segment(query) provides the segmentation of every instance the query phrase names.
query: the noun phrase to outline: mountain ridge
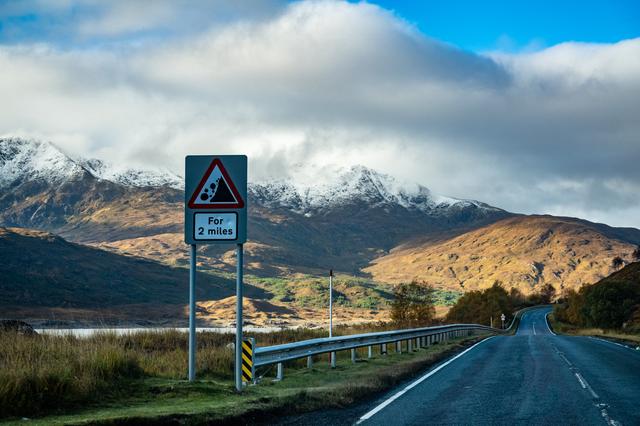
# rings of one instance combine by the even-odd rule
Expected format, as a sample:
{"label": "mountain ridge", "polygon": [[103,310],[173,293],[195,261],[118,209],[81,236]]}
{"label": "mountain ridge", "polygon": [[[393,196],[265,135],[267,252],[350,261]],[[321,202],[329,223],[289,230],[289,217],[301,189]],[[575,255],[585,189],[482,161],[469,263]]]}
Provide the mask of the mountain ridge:
{"label": "mountain ridge", "polygon": [[[492,284],[491,279],[502,279],[506,285],[533,291],[544,271],[569,269],[583,257],[597,256],[598,274],[579,273],[567,283],[568,288],[584,283],[607,271],[602,251],[610,245],[626,251],[629,244],[640,244],[640,231],[634,228],[614,228],[580,219],[517,215],[481,202],[438,196],[422,185],[404,182],[362,166],[326,171],[327,179],[269,179],[250,183],[248,195],[249,240],[245,245],[246,272],[260,276],[285,276],[298,273],[323,274],[330,269],[357,276],[370,274],[376,279],[391,281],[425,279],[445,289],[463,290]],[[188,250],[183,241],[183,190],[157,182],[171,181],[134,173],[123,183],[112,176],[119,176],[98,160],[73,160],[50,144],[0,139],[0,174],[6,174],[0,197],[0,225],[39,229],[60,235],[72,242],[87,244],[114,252],[156,260],[172,266],[188,266]],[[493,235],[487,246],[505,246],[512,253],[499,258],[487,255],[485,268],[503,268],[514,272],[503,277],[456,270],[453,259],[446,257],[453,252],[450,244],[461,243],[468,255],[481,255],[485,249],[472,244],[474,233]],[[198,255],[202,270],[234,271],[235,256],[228,246],[200,246]],[[61,179],[42,179],[12,147],[17,144],[30,149],[35,146],[45,150],[39,161],[52,157],[52,168],[61,168]],[[534,230],[537,237],[556,229],[564,242],[548,249],[564,263],[556,265],[537,254],[540,248],[526,243]],[[567,250],[563,243],[574,239],[582,232],[588,232],[597,243],[582,252]],[[418,255],[433,256],[433,264],[443,266],[442,255],[449,264],[436,272],[425,273]],[[513,269],[504,262],[509,259],[525,266]],[[397,265],[404,265],[405,272],[399,274]],[[535,274],[532,267],[543,268]],[[22,171],[13,169],[26,164]]]}

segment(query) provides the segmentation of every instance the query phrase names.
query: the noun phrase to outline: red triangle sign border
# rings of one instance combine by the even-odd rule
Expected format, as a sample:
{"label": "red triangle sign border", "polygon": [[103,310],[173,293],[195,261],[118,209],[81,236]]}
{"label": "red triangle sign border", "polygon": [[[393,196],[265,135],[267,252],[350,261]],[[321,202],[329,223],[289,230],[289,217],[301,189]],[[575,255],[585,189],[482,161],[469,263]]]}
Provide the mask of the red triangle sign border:
{"label": "red triangle sign border", "polygon": [[[244,208],[244,201],[240,195],[234,183],[231,179],[227,171],[219,158],[214,158],[211,164],[206,171],[191,197],[188,203],[189,208],[194,209],[240,209]],[[221,204],[211,204],[207,205],[203,204],[195,204],[196,200],[216,166],[218,167],[227,185],[232,192],[237,202],[231,204],[227,203]]]}

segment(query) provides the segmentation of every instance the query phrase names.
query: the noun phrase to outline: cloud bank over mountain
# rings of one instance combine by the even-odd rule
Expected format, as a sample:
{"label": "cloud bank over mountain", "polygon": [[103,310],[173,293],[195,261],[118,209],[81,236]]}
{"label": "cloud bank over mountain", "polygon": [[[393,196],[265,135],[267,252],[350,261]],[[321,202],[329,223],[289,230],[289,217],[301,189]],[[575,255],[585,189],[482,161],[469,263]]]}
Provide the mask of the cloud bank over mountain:
{"label": "cloud bank over mountain", "polygon": [[[152,164],[180,172],[185,153],[245,153],[250,156],[252,177],[286,176],[288,166],[301,163],[341,165],[364,164],[402,178],[423,182],[439,193],[482,200],[515,212],[538,212],[579,216],[616,225],[640,226],[640,38],[609,44],[565,43],[539,51],[522,53],[468,52],[432,39],[389,11],[364,3],[354,4],[330,1],[228,6],[166,2],[152,13],[141,13],[139,2],[97,3],[87,0],[64,3],[51,12],[60,24],[41,28],[40,36],[15,36],[0,44],[1,94],[0,134],[51,139],[70,153],[130,164]],[[90,11],[66,22],[68,4]],[[3,7],[0,20],[21,12]],[[51,8],[33,0],[22,7]]]}

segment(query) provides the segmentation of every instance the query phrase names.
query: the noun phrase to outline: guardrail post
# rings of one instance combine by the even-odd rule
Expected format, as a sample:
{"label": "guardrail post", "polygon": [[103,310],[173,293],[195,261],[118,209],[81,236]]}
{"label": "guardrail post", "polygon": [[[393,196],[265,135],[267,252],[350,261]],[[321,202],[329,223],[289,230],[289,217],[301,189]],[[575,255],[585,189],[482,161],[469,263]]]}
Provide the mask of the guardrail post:
{"label": "guardrail post", "polygon": [[386,356],[387,354],[387,345],[388,344],[385,343],[381,344],[381,355],[382,355]]}
{"label": "guardrail post", "polygon": [[284,368],[283,367],[283,363],[278,363],[277,366],[277,371],[276,380],[279,381],[283,380],[283,372]]}
{"label": "guardrail post", "polygon": [[395,343],[396,349],[396,353],[402,353],[402,348],[401,341],[396,341]]}
{"label": "guardrail post", "polygon": [[372,347],[370,344],[368,347],[368,357],[369,359],[373,357],[373,354]]}
{"label": "guardrail post", "polygon": [[313,367],[313,358],[312,356],[308,356],[307,359],[307,368],[310,369]]}
{"label": "guardrail post", "polygon": [[353,348],[351,350],[351,359],[352,363],[356,363],[356,350],[357,349]]}
{"label": "guardrail post", "polygon": [[336,352],[331,352],[330,355],[331,364],[331,368],[336,368]]}
{"label": "guardrail post", "polygon": [[423,338],[416,338],[415,341],[415,349],[418,350],[421,348],[421,339]]}
{"label": "guardrail post", "polygon": [[412,342],[413,344],[413,339],[408,339],[407,342],[407,350],[408,352],[412,352],[413,350],[412,345],[413,347]]}

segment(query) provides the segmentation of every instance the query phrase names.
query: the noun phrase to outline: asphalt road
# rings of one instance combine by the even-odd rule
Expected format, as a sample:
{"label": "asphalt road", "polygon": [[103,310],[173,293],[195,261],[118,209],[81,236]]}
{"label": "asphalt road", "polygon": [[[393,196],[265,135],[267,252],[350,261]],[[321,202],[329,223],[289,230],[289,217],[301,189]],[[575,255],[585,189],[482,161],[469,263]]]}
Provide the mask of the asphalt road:
{"label": "asphalt road", "polygon": [[488,339],[471,348],[436,371],[438,365],[417,380],[392,391],[365,407],[358,413],[348,413],[353,418],[340,420],[367,425],[413,425],[436,424],[459,425],[600,425],[607,424],[640,425],[640,352],[609,342],[586,337],[556,336],[549,330],[545,317],[549,309],[540,309],[525,313],[516,336],[499,336]]}

